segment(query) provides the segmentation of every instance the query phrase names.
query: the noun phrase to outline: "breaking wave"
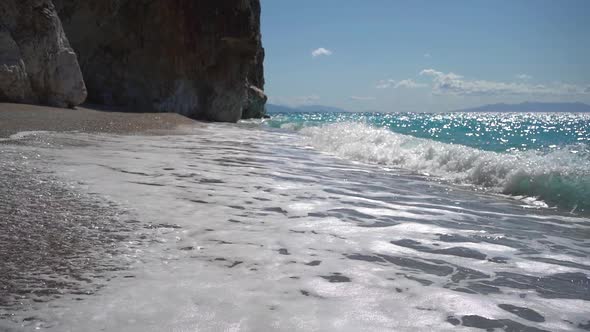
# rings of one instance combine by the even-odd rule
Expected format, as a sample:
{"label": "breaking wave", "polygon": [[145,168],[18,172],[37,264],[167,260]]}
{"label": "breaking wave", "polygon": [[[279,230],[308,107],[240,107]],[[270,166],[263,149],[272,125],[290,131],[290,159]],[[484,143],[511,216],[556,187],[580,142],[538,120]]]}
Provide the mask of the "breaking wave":
{"label": "breaking wave", "polygon": [[588,146],[583,144],[561,148],[547,152],[533,151],[520,151],[500,152],[486,151],[461,145],[444,143],[392,132],[388,129],[372,127],[361,123],[336,123],[318,127],[308,127],[300,130],[306,136],[310,144],[319,150],[352,160],[400,168],[435,177],[458,184],[474,186],[485,190],[515,196],[533,197],[553,206],[577,213],[586,214],[590,213],[590,154]]}

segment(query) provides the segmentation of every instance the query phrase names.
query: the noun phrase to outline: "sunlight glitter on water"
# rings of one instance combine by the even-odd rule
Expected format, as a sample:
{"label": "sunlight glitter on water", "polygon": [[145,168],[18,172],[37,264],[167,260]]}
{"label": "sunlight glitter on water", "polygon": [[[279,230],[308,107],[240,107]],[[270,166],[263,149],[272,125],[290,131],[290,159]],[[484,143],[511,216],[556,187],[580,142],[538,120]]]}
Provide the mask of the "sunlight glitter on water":
{"label": "sunlight glitter on water", "polygon": [[[378,128],[384,128],[397,133],[409,135],[421,138],[426,138],[445,143],[461,144],[479,149],[491,151],[535,150],[544,151],[570,145],[590,142],[590,114],[562,113],[542,114],[536,113],[378,113],[285,113],[275,115],[266,123],[271,127],[286,127],[296,129],[346,122],[357,123],[362,123]],[[588,151],[588,146],[583,146],[581,150]]]}

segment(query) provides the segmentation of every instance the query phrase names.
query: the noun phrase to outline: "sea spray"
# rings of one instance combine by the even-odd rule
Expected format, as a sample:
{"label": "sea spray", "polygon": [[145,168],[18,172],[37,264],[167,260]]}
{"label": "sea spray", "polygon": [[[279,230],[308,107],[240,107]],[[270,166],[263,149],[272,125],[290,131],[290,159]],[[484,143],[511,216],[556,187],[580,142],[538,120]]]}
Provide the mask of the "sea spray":
{"label": "sea spray", "polygon": [[384,128],[377,128],[361,123],[335,123],[319,127],[310,127],[300,130],[315,148],[352,160],[396,167],[424,174],[428,174],[457,184],[468,185],[503,194],[535,197],[544,201],[550,205],[585,214],[590,207],[590,163],[587,153],[571,153],[585,148],[577,146],[550,151],[546,153],[532,150],[524,151],[492,152],[456,144],[450,144],[396,133]]}

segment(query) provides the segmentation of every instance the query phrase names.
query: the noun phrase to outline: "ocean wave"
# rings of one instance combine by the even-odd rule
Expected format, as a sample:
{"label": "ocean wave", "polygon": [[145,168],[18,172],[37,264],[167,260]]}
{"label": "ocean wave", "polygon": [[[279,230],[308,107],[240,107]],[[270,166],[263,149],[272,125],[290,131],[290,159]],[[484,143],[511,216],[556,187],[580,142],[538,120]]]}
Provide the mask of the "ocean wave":
{"label": "ocean wave", "polygon": [[319,127],[309,127],[301,129],[301,133],[307,137],[311,145],[318,149],[352,160],[400,168],[436,177],[457,184],[468,185],[494,192],[515,196],[534,197],[554,206],[584,214],[590,213],[590,157],[587,146],[577,146],[563,147],[549,152],[529,151],[491,152],[456,144],[451,144],[395,133],[387,129],[374,127],[360,123],[335,123]]}

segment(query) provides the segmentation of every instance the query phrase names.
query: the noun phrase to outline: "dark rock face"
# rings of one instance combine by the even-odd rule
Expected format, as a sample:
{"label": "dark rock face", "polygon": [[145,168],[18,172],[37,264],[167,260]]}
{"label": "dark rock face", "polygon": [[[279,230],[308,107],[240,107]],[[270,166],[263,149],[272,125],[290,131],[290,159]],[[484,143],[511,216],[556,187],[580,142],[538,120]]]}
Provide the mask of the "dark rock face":
{"label": "dark rock face", "polygon": [[264,70],[263,65],[265,53],[263,48],[261,47],[257,56],[256,61],[250,71],[248,79],[250,84],[251,84],[248,89],[248,101],[241,117],[246,119],[250,118],[263,118],[266,114],[266,110],[265,106],[268,99],[263,90],[265,82],[264,77]]}
{"label": "dark rock face", "polygon": [[264,57],[260,32],[260,5],[259,0],[78,0],[54,0],[57,9],[71,44],[77,52],[88,90],[88,101],[98,104],[124,106],[132,111],[176,112],[190,117],[215,121],[235,122],[241,118],[243,113],[246,117],[263,115],[266,98],[262,92],[264,82],[262,64]]}
{"label": "dark rock face", "polygon": [[260,118],[264,117],[265,113],[265,105],[267,101],[267,97],[262,90],[253,85],[248,88],[248,99],[245,107],[242,114],[242,119],[256,118]]}
{"label": "dark rock face", "polygon": [[0,101],[46,104],[61,107],[71,107],[82,103],[86,97],[86,89],[75,53],[71,48],[62,28],[61,23],[53,5],[50,0],[1,0],[0,5]]}

